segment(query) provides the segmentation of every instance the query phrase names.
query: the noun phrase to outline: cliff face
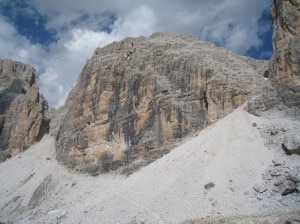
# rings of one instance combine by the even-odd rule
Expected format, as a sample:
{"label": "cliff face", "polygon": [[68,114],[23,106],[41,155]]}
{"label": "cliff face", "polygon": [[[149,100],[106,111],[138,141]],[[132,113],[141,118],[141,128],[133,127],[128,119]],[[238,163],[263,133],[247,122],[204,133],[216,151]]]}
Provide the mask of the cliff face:
{"label": "cliff face", "polygon": [[180,35],[173,35],[162,33],[155,33],[150,37],[128,38],[120,42],[115,42],[103,48],[96,49],[91,59],[87,61],[76,85],[71,92],[64,107],[66,112],[58,132],[56,144],[58,160],[70,167],[78,169],[82,171],[95,173],[117,168],[122,165],[141,160],[148,162],[160,157],[165,151],[167,146],[190,133],[200,130],[231,112],[261,90],[263,73],[267,68],[267,63],[235,55],[222,48],[218,48],[211,44],[199,41],[196,37]]}
{"label": "cliff face", "polygon": [[39,94],[39,90],[35,83],[35,70],[30,66],[22,63],[9,60],[0,60],[0,162],[11,156],[16,155],[41,139],[44,134],[48,131],[48,125],[49,121],[45,118],[45,111],[47,108],[47,104],[43,97]]}
{"label": "cliff face", "polygon": [[271,11],[273,22],[273,37],[274,53],[270,65],[270,74],[272,82],[277,89],[284,102],[289,106],[295,106],[300,107],[300,0],[273,0]]}

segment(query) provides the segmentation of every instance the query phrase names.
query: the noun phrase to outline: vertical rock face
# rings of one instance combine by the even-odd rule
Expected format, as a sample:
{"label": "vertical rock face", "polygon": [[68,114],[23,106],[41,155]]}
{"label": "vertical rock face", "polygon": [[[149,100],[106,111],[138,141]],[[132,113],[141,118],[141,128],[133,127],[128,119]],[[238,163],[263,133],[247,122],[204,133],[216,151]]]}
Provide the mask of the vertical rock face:
{"label": "vertical rock face", "polygon": [[295,106],[300,107],[300,0],[273,0],[273,4],[271,9],[271,13],[273,21],[273,36],[274,54],[270,64],[270,75],[275,87],[278,89],[280,95],[285,103],[289,106]]}
{"label": "vertical rock face", "polygon": [[49,121],[45,118],[45,111],[47,108],[47,104],[43,97],[39,94],[39,90],[35,83],[35,70],[30,66],[22,63],[9,60],[0,60],[0,161],[3,161],[9,157],[17,154],[24,150],[42,138],[42,137],[48,130],[48,125]]}
{"label": "vertical rock face", "polygon": [[67,112],[59,129],[56,143],[58,160],[70,167],[78,169],[84,172],[99,172],[117,168],[121,165],[127,164],[137,159],[150,161],[162,155],[165,146],[169,145],[192,132],[200,130],[232,111],[261,90],[261,84],[263,80],[263,73],[267,68],[267,63],[235,55],[222,48],[218,48],[211,44],[200,41],[195,37],[162,33],[155,33],[150,37],[128,38],[120,42],[115,42],[103,48],[96,49],[93,56],[86,64],[83,69],[76,85],[71,92],[64,107]]}

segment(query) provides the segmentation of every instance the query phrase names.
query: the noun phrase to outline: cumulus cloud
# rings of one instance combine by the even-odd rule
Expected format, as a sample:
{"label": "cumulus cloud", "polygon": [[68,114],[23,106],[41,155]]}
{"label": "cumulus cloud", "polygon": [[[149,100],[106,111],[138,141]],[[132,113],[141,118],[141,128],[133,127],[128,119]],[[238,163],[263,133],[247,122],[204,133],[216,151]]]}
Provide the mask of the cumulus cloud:
{"label": "cumulus cloud", "polygon": [[43,67],[46,69],[40,74],[39,83],[43,94],[44,94],[51,105],[57,107],[63,104],[71,87],[75,82],[86,60],[90,58],[92,53],[96,47],[105,45],[117,39],[116,37],[103,32],[95,32],[90,30],[76,29],[71,30],[71,38],[61,39],[57,45],[59,45],[59,50],[50,50],[48,60],[43,62]]}
{"label": "cumulus cloud", "polygon": [[32,44],[26,37],[20,36],[14,27],[2,16],[0,16],[0,25],[1,29],[0,36],[0,58],[9,58],[17,60],[22,61],[30,62],[33,66],[37,67],[39,63],[38,62],[40,57],[44,57],[45,56],[41,46],[37,44]]}
{"label": "cumulus cloud", "polygon": [[133,10],[125,17],[121,17],[117,20],[116,21],[113,27],[113,33],[120,36],[131,36],[148,35],[152,33],[156,30],[156,26],[157,22],[154,14],[152,10],[146,7],[142,7]]}
{"label": "cumulus cloud", "polygon": [[82,29],[76,28],[70,29],[68,34],[64,34],[56,45],[55,48],[59,45],[59,50],[55,49],[56,50],[50,50],[47,62],[43,64],[45,71],[41,73],[39,81],[42,93],[45,95],[50,104],[56,107],[61,106],[64,102],[71,87],[75,82],[86,60],[90,58],[95,48],[104,46],[114,41],[130,36],[148,35],[155,31],[154,27],[155,21],[152,11],[146,8],[141,8],[139,9],[135,9],[125,18],[119,17],[111,26],[111,32],[109,33],[102,31],[96,31],[89,29]]}
{"label": "cumulus cloud", "polygon": [[27,10],[36,12],[47,19],[45,25],[46,29],[56,34],[56,41],[44,46],[38,43],[32,43],[29,38],[18,33],[16,28],[4,16],[0,16],[0,40],[0,58],[11,58],[28,63],[36,67],[39,71],[38,81],[42,92],[51,106],[57,106],[62,105],[71,87],[75,82],[86,60],[90,58],[95,48],[129,36],[149,35],[156,31],[181,32],[197,35],[204,40],[211,41],[241,54],[245,54],[250,48],[258,48],[263,44],[258,34],[264,31],[258,22],[261,15],[269,6],[271,0],[208,0],[139,0],[116,0],[112,1],[80,0],[57,0],[47,1],[33,0],[26,1],[28,5]]}

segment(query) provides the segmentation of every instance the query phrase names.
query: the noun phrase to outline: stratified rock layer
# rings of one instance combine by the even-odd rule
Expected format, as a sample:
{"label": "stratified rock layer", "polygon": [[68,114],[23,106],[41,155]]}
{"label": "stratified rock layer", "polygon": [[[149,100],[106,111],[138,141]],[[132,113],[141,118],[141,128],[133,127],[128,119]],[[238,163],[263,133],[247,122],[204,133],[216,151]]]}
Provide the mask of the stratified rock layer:
{"label": "stratified rock layer", "polygon": [[105,47],[96,49],[93,56],[86,64],[83,69],[76,85],[71,92],[64,107],[67,112],[59,129],[56,143],[58,160],[70,167],[78,169],[84,172],[94,173],[116,169],[120,166],[135,161],[152,161],[162,155],[167,146],[190,133],[195,132],[223,117],[261,91],[263,80],[263,74],[267,67],[267,63],[235,55],[224,49],[201,41],[195,37],[182,35],[174,35],[163,33],[156,33],[149,37],[128,38],[122,41],[113,43]]}
{"label": "stratified rock layer", "polygon": [[270,65],[270,75],[274,85],[277,89],[284,102],[289,106],[296,106],[300,107],[300,0],[273,0],[271,12],[273,23],[273,37],[274,53]]}
{"label": "stratified rock layer", "polygon": [[35,83],[35,71],[31,66],[10,60],[0,60],[0,162],[11,156],[16,155],[41,139],[44,134],[48,131],[48,125],[49,121],[45,118],[45,111],[47,108],[47,104],[43,97],[40,95],[39,90]]}

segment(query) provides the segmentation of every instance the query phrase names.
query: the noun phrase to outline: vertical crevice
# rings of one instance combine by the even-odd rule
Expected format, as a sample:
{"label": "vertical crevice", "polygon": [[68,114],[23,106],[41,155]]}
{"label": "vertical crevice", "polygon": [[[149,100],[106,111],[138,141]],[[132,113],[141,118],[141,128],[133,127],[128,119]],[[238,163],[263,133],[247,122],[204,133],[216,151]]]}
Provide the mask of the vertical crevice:
{"label": "vertical crevice", "polygon": [[204,100],[206,111],[208,111],[208,106],[207,93],[208,92],[204,91]]}

